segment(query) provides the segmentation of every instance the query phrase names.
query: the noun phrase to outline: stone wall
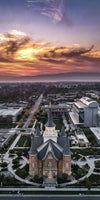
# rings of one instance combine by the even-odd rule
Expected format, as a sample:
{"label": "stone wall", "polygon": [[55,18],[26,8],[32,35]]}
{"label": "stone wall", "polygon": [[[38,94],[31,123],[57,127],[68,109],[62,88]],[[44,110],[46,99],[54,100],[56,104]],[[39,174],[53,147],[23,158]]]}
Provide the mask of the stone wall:
{"label": "stone wall", "polygon": [[66,174],[71,175],[71,155],[63,155],[63,173],[68,173]]}
{"label": "stone wall", "polygon": [[52,178],[57,176],[57,161],[51,153],[50,151],[47,156],[43,162],[43,176],[48,177],[48,178],[52,177]]}
{"label": "stone wall", "polygon": [[37,155],[29,155],[29,174],[33,177],[36,175],[38,175],[38,160]]}

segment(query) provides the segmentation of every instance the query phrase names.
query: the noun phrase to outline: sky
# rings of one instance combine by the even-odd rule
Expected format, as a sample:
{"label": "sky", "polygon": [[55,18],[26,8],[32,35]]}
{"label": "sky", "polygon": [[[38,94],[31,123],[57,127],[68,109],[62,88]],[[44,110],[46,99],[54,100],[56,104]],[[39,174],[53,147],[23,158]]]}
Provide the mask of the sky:
{"label": "sky", "polygon": [[100,0],[34,0],[0,0],[0,80],[3,77],[14,77],[46,75],[52,75],[68,73],[100,73]]}

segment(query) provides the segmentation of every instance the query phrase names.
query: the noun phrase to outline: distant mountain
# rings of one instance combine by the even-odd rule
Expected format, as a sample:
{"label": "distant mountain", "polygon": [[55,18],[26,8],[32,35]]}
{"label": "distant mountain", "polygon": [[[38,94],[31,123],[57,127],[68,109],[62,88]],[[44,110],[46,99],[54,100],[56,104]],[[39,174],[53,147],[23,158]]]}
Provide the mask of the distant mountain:
{"label": "distant mountain", "polygon": [[93,81],[91,82],[95,81],[99,81],[100,83],[100,73],[86,72],[71,72],[73,73],[68,73],[52,74],[43,75],[33,76],[26,76],[14,77],[6,76],[8,77],[2,76],[0,78],[0,82],[7,82],[7,81],[11,82],[15,81],[13,82],[50,82],[65,81],[90,81],[88,82]]}

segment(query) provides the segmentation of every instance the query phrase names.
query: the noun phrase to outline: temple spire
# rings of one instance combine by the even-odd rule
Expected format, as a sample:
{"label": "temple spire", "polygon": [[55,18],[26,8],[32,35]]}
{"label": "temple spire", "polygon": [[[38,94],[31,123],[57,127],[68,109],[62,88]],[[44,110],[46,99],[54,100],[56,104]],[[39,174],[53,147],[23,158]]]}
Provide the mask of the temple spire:
{"label": "temple spire", "polygon": [[62,136],[66,136],[65,129],[63,125],[61,131],[60,136],[64,137]]}
{"label": "temple spire", "polygon": [[35,136],[40,136],[41,135],[39,127],[39,125],[37,125]]}
{"label": "temple spire", "polygon": [[69,142],[69,137],[67,135],[66,140],[63,153],[65,155],[71,155],[70,147]]}
{"label": "temple spire", "polygon": [[31,139],[31,143],[30,154],[32,155],[37,154],[37,152],[34,141],[34,136],[32,134]]}
{"label": "temple spire", "polygon": [[48,127],[55,127],[55,125],[53,121],[51,108],[51,104],[49,104],[48,119],[48,121],[46,125]]}

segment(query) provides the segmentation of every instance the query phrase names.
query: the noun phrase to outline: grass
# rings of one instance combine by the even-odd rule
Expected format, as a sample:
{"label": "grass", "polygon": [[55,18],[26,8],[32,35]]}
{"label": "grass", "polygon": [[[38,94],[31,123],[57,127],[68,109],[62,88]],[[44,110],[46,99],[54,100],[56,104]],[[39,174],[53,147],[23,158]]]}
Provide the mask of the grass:
{"label": "grass", "polygon": [[[79,191],[26,191],[28,190],[24,191],[22,189],[20,192],[20,196],[21,194],[26,195],[32,195],[33,194],[42,195],[40,194],[44,195],[48,195],[46,194],[51,195],[59,195],[57,194],[62,195],[73,195],[74,194],[79,195],[80,194],[87,195],[91,194],[89,195],[93,194],[94,195],[99,195],[100,193],[100,191],[81,191],[83,190]],[[6,191],[0,191],[0,194],[18,194],[18,191],[8,191],[4,190]],[[85,199],[85,196],[84,197]]]}
{"label": "grass", "polygon": [[92,156],[100,155],[100,149],[92,148],[88,148],[86,149],[71,149],[71,152],[78,154],[82,154],[83,156],[94,155]]}
{"label": "grass", "polygon": [[0,149],[0,153],[3,154],[7,151],[12,144],[15,139],[16,139],[17,135],[18,134],[16,134],[12,136],[9,141],[7,145],[6,143],[2,149]]}
{"label": "grass", "polygon": [[21,168],[17,168],[16,173],[17,175],[24,179],[28,176],[29,176],[29,165],[27,164],[24,168],[20,169]]}
{"label": "grass", "polygon": [[63,122],[62,124],[62,118],[54,118],[53,121],[55,123],[56,127],[57,130],[61,130]]}
{"label": "grass", "polygon": [[16,124],[12,124],[14,123],[10,124],[0,124],[0,129],[9,129],[17,127],[16,126]]}
{"label": "grass", "polygon": [[86,128],[87,129],[83,129],[83,130],[85,134],[92,146],[98,146],[98,144],[91,130]]}
{"label": "grass", "polygon": [[100,161],[95,161],[95,168],[100,168]]}
{"label": "grass", "polygon": [[22,135],[16,145],[16,147],[30,147],[31,140],[30,136],[28,136]]}

